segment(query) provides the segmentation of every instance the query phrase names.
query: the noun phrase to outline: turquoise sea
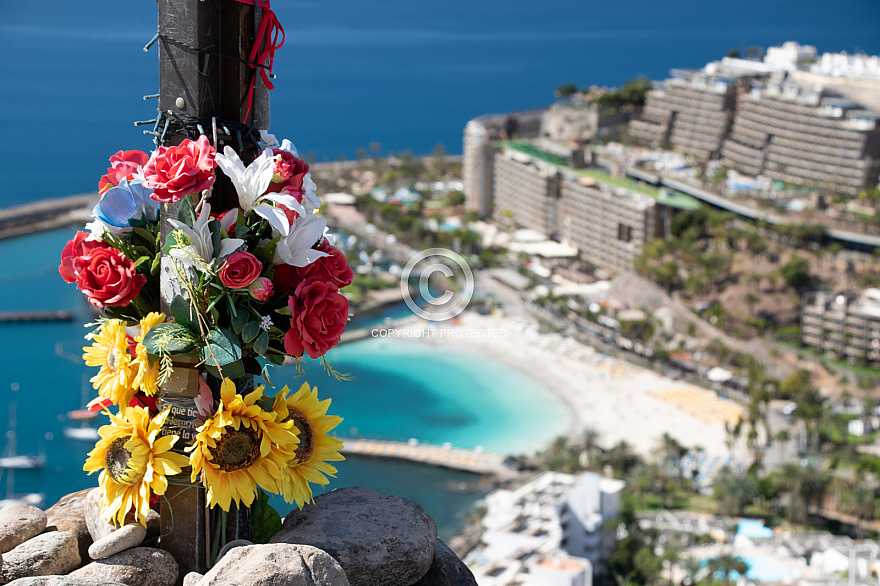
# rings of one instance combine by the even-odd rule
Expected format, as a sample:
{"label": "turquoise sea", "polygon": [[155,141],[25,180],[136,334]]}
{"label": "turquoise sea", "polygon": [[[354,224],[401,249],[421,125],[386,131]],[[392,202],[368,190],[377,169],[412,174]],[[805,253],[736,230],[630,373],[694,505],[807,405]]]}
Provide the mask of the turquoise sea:
{"label": "turquoise sea", "polygon": [[[450,442],[457,447],[483,446],[487,450],[509,453],[533,452],[569,426],[571,419],[561,403],[538,382],[500,365],[469,355],[399,340],[371,339],[338,347],[329,354],[333,367],[358,379],[349,383],[328,376],[318,364],[307,364],[305,380],[318,387],[321,397],[333,397],[332,413],[345,417],[337,435],[405,441],[412,438],[435,444]],[[49,504],[66,493],[97,483],[81,470],[91,444],[69,440],[63,437],[64,413],[81,407],[81,381],[95,372],[81,363],[83,326],[91,318],[85,300],[75,287],[60,280],[57,270],[61,248],[75,231],[70,228],[0,242],[0,258],[7,259],[0,267],[0,306],[9,309],[64,309],[76,312],[74,322],[17,324],[0,324],[0,430],[6,430],[9,404],[16,403],[18,453],[45,452],[48,461],[45,469],[16,471],[14,489],[19,492],[45,492]],[[477,476],[412,464],[353,458],[339,465],[340,475],[328,488],[356,485],[404,496],[420,502],[435,518],[446,538],[454,532],[474,502],[485,493]],[[292,366],[273,370],[273,383],[299,388]],[[55,351],[59,342],[61,356]]]}

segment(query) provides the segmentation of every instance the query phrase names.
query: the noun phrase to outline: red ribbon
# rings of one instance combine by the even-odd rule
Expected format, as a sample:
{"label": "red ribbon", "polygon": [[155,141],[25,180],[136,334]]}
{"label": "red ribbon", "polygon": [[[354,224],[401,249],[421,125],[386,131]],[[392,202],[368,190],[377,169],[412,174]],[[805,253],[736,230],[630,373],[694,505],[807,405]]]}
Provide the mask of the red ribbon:
{"label": "red ribbon", "polygon": [[[272,70],[275,51],[283,46],[285,38],[284,30],[270,6],[270,0],[235,0],[241,3],[260,7],[263,11],[258,31],[249,58],[249,66],[255,70],[259,65],[260,73],[266,86],[270,90],[275,89],[269,76]],[[248,92],[247,109],[243,122],[247,120],[252,107],[256,76],[256,71],[252,78]],[[268,69],[264,66],[268,58]],[[278,42],[280,34],[280,43]]]}

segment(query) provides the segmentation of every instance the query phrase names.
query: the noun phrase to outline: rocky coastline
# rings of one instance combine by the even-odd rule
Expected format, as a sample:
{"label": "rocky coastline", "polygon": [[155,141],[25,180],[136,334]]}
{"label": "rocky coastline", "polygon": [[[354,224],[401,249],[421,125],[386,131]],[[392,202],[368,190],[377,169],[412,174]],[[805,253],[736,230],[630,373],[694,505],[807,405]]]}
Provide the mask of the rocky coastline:
{"label": "rocky coastline", "polygon": [[67,495],[45,511],[21,503],[0,510],[0,584],[19,586],[74,586],[78,585],[131,586],[214,586],[234,584],[264,586],[464,586],[477,584],[467,566],[437,536],[435,522],[419,505],[407,499],[350,486],[315,497],[315,503],[290,513],[269,543],[257,545],[244,541],[234,542],[222,552],[214,566],[204,575],[193,572],[183,575],[173,555],[161,549],[160,512],[153,511],[144,527],[133,522],[118,528],[100,519],[100,489],[87,489]]}
{"label": "rocky coastline", "polygon": [[62,227],[74,224],[82,224],[90,219],[91,210],[99,198],[98,193],[88,193],[61,198],[43,200],[8,208],[0,209],[0,239],[10,238]]}

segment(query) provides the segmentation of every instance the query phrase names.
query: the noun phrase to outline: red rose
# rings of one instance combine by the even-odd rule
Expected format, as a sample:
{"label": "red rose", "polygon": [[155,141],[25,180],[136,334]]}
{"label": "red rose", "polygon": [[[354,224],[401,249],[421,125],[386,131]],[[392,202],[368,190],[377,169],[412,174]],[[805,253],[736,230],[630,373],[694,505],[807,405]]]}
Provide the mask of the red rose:
{"label": "red rose", "polygon": [[241,251],[230,254],[219,273],[221,281],[228,287],[232,289],[246,289],[252,282],[258,278],[263,268],[261,263],[252,253]]}
{"label": "red rose", "polygon": [[349,301],[339,293],[336,285],[313,278],[298,285],[293,296],[289,297],[288,304],[291,311],[290,330],[284,335],[284,350],[291,356],[300,356],[305,352],[313,359],[319,358],[339,342],[348,319]]}
{"label": "red rose", "polygon": [[141,288],[146,282],[146,277],[137,273],[133,262],[116,249],[106,246],[91,249],[88,256],[78,257],[77,262],[82,263],[77,272],[77,286],[86,296],[90,303],[99,308],[106,306],[126,306],[139,294]]}
{"label": "red rose", "polygon": [[280,192],[284,191],[301,201],[303,192],[302,188],[305,175],[309,172],[310,168],[308,163],[298,158],[288,151],[275,148],[272,154],[276,156],[280,155],[281,159],[275,161],[275,174],[268,190],[270,192]]}
{"label": "red rose", "polygon": [[211,187],[216,177],[212,172],[216,167],[215,157],[216,149],[210,145],[206,136],[202,135],[196,142],[186,139],[178,146],[166,147],[159,147],[144,167],[143,173],[145,178],[144,186],[154,190],[150,198],[165,203],[173,203],[187,195],[200,192]]}
{"label": "red rose", "polygon": [[134,173],[138,172],[138,167],[142,167],[147,164],[149,157],[146,153],[138,150],[131,150],[127,151],[120,151],[110,157],[111,167],[108,168],[108,172],[99,180],[99,192],[102,194],[112,187],[118,186],[121,180],[126,179],[131,179]]}
{"label": "red rose", "polygon": [[64,280],[69,283],[75,283],[77,280],[77,274],[82,266],[87,260],[92,250],[96,248],[109,247],[105,242],[95,240],[91,241],[87,240],[89,234],[79,231],[65,246],[62,252],[59,273]]}
{"label": "red rose", "polygon": [[298,284],[311,278],[317,278],[322,281],[334,284],[340,288],[350,285],[353,278],[353,272],[342,252],[324,240],[316,249],[328,253],[330,256],[320,258],[304,267],[295,267],[288,265],[276,265],[275,270],[274,282],[277,290],[286,293],[292,293]]}

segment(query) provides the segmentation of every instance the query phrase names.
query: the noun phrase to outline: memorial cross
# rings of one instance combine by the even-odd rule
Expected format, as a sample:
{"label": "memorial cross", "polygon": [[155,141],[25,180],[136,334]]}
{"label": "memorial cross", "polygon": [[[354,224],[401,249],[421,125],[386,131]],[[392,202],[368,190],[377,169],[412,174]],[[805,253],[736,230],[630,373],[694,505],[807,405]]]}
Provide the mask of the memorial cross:
{"label": "memorial cross", "polygon": [[[256,1],[252,6],[241,0],[158,0],[158,24],[159,76],[158,117],[155,131],[157,146],[177,145],[186,138],[195,139],[203,132],[220,152],[225,145],[233,146],[247,164],[258,154],[256,131],[269,128],[269,100],[267,87],[250,60],[264,10]],[[212,563],[212,543],[225,526],[221,541],[250,538],[250,514],[248,509],[232,509],[227,517],[206,508],[206,496],[204,487],[175,484],[169,487],[161,504],[161,546],[175,557],[180,569],[178,585],[189,572],[205,573]],[[163,388],[159,400],[178,405],[174,413],[177,425],[185,428],[192,399],[198,394],[198,380],[194,368],[178,368]],[[210,200],[213,212],[220,212],[237,206],[237,195],[231,182],[218,170]],[[170,270],[170,258],[163,256],[161,277],[162,311],[168,315],[175,288]],[[162,244],[172,229],[166,219],[176,217],[178,204],[169,204],[161,213]],[[250,110],[249,97],[254,77],[255,81]],[[188,468],[179,477],[189,479]],[[188,438],[184,437],[177,443],[185,444]],[[269,43],[268,39],[260,38],[258,42]],[[189,418],[191,428],[197,423]]]}

